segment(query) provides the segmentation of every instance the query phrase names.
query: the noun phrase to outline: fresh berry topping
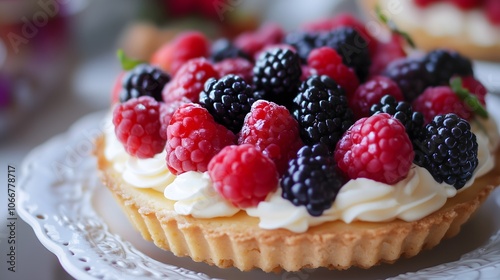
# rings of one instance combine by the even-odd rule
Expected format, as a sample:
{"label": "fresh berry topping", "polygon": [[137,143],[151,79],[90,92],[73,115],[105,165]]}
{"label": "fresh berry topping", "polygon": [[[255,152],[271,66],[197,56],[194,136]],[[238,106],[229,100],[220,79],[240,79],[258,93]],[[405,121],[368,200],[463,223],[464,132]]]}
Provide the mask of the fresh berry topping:
{"label": "fresh berry topping", "polygon": [[364,39],[368,42],[371,55],[375,51],[376,45],[376,41],[370,34],[365,27],[365,24],[354,17],[350,14],[346,13],[342,13],[328,19],[324,19],[307,23],[301,27],[301,29],[314,32],[327,31],[333,30],[340,27],[349,27],[353,28],[362,35]]}
{"label": "fresh berry topping", "polygon": [[484,0],[485,4],[484,5],[484,10],[490,22],[497,26],[500,25],[500,2],[497,0]]}
{"label": "fresh berry topping", "polygon": [[385,113],[381,113],[369,117],[360,119],[347,131],[337,145],[335,152],[334,158],[338,165],[339,169],[343,171],[349,179],[366,178],[391,185],[396,183],[407,176],[414,158],[414,151],[409,137],[405,131],[405,127],[396,119]]}
{"label": "fresh berry topping", "polygon": [[207,167],[210,160],[224,147],[235,143],[236,137],[232,132],[223,126],[217,123],[206,109],[197,104],[189,103],[178,108],[172,116],[167,129],[166,159],[169,170],[175,175],[190,171],[196,171],[203,172],[207,171]]}
{"label": "fresh berry topping", "polygon": [[386,95],[381,98],[380,102],[372,106],[370,112],[372,116],[379,113],[387,113],[401,122],[405,128],[405,129],[411,140],[416,139],[421,136],[424,128],[424,117],[421,113],[417,111],[413,111],[412,106],[408,103],[404,101],[398,101],[403,99],[397,99],[391,95]]}
{"label": "fresh berry topping", "polygon": [[425,127],[425,135],[422,139],[419,148],[416,152],[416,163],[429,171],[437,182],[452,185],[457,189],[461,189],[471,177],[478,164],[478,146],[475,134],[471,132],[470,123],[454,114],[438,115]]}
{"label": "fresh berry topping", "polygon": [[154,65],[158,65],[165,71],[174,75],[176,74],[183,64],[192,59],[202,57],[208,57],[210,48],[210,42],[202,33],[194,31],[189,31],[180,34],[173,40],[166,44],[156,51],[152,58],[151,63]]}
{"label": "fresh berry topping", "polygon": [[193,102],[198,102],[200,92],[203,90],[204,84],[209,78],[219,78],[218,74],[208,60],[201,58],[188,61],[181,67],[170,83],[163,89],[163,98],[165,102],[171,102],[185,98],[189,99]]}
{"label": "fresh berry topping", "polygon": [[475,95],[483,107],[486,105],[485,99],[487,92],[488,92],[486,88],[481,82],[477,80],[472,76],[466,76],[461,78],[463,88],[467,89],[471,94]]}
{"label": "fresh berry topping", "polygon": [[141,64],[125,74],[122,79],[122,90],[120,93],[120,102],[124,102],[130,99],[142,96],[149,96],[158,101],[162,101],[162,91],[165,86],[170,80],[170,76],[160,69],[147,64]]}
{"label": "fresh berry topping", "polygon": [[150,158],[164,149],[165,145],[165,141],[160,135],[160,103],[148,96],[142,96],[138,98],[131,99],[123,103],[119,103],[115,108],[113,112],[113,123],[115,127],[115,133],[118,139],[123,145],[128,154],[141,158]]}
{"label": "fresh berry topping", "polygon": [[221,61],[228,58],[242,58],[247,60],[251,60],[250,56],[243,51],[239,48],[234,45],[230,40],[224,38],[216,40],[212,45],[210,58],[211,57],[212,61],[217,62]]}
{"label": "fresh berry topping", "polygon": [[251,86],[246,83],[241,77],[230,74],[218,80],[212,78],[207,81],[205,85],[205,89],[200,93],[199,103],[210,112],[216,121],[235,133],[238,133],[241,129],[244,120],[252,105],[256,99],[254,96]]}
{"label": "fresh berry topping", "polygon": [[377,43],[375,51],[372,57],[372,62],[370,66],[369,73],[370,77],[381,75],[388,65],[392,62],[399,59],[406,57],[406,52],[403,47],[405,44],[405,39],[397,34],[393,34],[390,41],[385,43],[379,42]]}
{"label": "fresh berry topping", "polygon": [[299,129],[301,137],[305,144],[312,145],[319,143],[324,143],[332,152],[337,142],[345,131],[354,123],[353,114],[348,105],[347,98],[343,89],[327,76],[312,76],[301,84],[298,95],[294,98],[294,107],[293,114],[299,124]]}
{"label": "fresh berry topping", "polygon": [[265,99],[281,104],[286,105],[291,101],[296,94],[302,72],[299,58],[297,54],[291,50],[276,48],[261,54],[256,63],[253,69],[253,83],[256,91],[260,92],[260,96]]}
{"label": "fresh berry topping", "polygon": [[448,86],[440,86],[436,87],[428,87],[413,103],[413,108],[423,114],[426,125],[433,120],[437,115],[441,115],[449,113],[454,113],[464,119],[469,120],[472,116],[472,111],[467,107],[465,103],[461,101],[457,94]]}
{"label": "fresh berry topping", "polygon": [[181,98],[183,99],[173,101],[171,102],[161,102],[160,105],[160,120],[161,124],[160,133],[161,137],[166,140],[167,138],[167,128],[174,113],[179,107],[183,105],[191,102],[190,100],[186,98]]}
{"label": "fresh berry topping", "polygon": [[439,0],[414,0],[417,5],[421,7],[425,7],[438,1]]}
{"label": "fresh berry topping", "polygon": [[225,75],[233,74],[239,76],[244,79],[247,83],[251,83],[253,75],[253,64],[247,60],[242,58],[228,58],[214,64],[213,67],[220,77],[227,76]]}
{"label": "fresh berry topping", "polygon": [[306,63],[310,52],[316,47],[316,40],[318,36],[316,32],[297,31],[288,33],[284,39],[284,43],[290,45],[294,47],[302,62]]}
{"label": "fresh berry topping", "polygon": [[393,97],[395,100],[400,101],[405,100],[397,84],[390,79],[386,77],[382,76],[375,76],[363,84],[359,86],[353,95],[348,95],[349,104],[353,112],[356,119],[370,116],[371,114],[370,110],[372,106],[379,103],[382,98],[386,95],[394,96]]}
{"label": "fresh berry topping", "polygon": [[317,38],[315,44],[316,47],[328,46],[334,49],[342,56],[344,64],[354,69],[358,77],[362,81],[364,81],[368,75],[369,68],[371,63],[370,54],[368,47],[368,43],[364,37],[356,30],[350,27],[341,27],[331,31],[320,33]]}
{"label": "fresh berry topping", "polygon": [[290,201],[297,206],[304,205],[311,216],[320,216],[323,212],[331,207],[339,191],[345,182],[344,178],[338,170],[335,163],[326,146],[322,144],[318,144],[311,146],[305,146],[298,151],[297,158],[290,161],[288,169],[282,177],[281,183],[282,193],[282,197]]}
{"label": "fresh berry topping", "polygon": [[419,96],[426,88],[431,86],[448,85],[451,78],[456,75],[463,76],[469,76],[473,74],[471,62],[457,53],[452,51],[438,49],[429,53],[425,56],[420,58],[406,58],[395,61],[389,65],[383,74],[396,82],[405,96],[406,100],[411,102]]}
{"label": "fresh berry topping", "polygon": [[447,1],[452,3],[459,8],[463,10],[469,10],[478,7],[481,3],[482,5],[483,0],[447,0]]}
{"label": "fresh berry topping", "polygon": [[354,94],[354,93],[359,85],[358,79],[354,71],[350,68],[343,64],[341,56],[333,49],[329,47],[321,47],[311,51],[308,58],[308,65],[313,68],[317,75],[326,75],[338,83],[346,92],[347,96]]}
{"label": "fresh berry topping", "polygon": [[280,43],[283,39],[284,35],[284,31],[279,25],[275,24],[266,24],[259,29],[253,32],[246,32],[241,34],[234,40],[234,44],[239,48],[252,57],[266,46],[268,45]]}
{"label": "fresh berry topping", "polygon": [[255,206],[266,198],[268,194],[277,188],[279,180],[276,168],[273,162],[254,146],[249,144],[233,145],[223,148],[218,154],[213,157],[208,166],[208,171],[214,187],[223,197],[237,207],[244,208]]}
{"label": "fresh berry topping", "polygon": [[267,156],[273,160],[280,175],[286,170],[289,160],[295,157],[297,152],[303,145],[302,141],[299,134],[298,123],[286,108],[277,104],[263,100],[258,100],[253,105],[250,112],[246,117],[238,139],[238,144],[251,144],[255,146]]}

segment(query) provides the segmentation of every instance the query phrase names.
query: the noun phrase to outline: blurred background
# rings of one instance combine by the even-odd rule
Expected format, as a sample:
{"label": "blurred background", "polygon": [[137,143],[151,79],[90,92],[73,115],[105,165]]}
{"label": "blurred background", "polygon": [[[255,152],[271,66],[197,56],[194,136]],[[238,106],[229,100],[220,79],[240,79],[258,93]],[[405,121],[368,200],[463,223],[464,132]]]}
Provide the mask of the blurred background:
{"label": "blurred background", "polygon": [[[203,31],[211,37],[231,37],[240,32],[254,29],[264,22],[271,21],[279,23],[287,30],[292,30],[304,22],[333,16],[341,11],[361,15],[355,1],[327,0],[145,0],[0,0],[0,154],[3,171],[0,171],[0,182],[6,182],[7,165],[16,166],[19,179],[21,162],[28,152],[52,137],[67,130],[70,125],[87,114],[109,108],[112,88],[120,71],[120,65],[116,57],[116,49],[123,48],[128,55],[137,59],[147,60],[155,49],[184,29],[195,29]],[[72,279],[60,266],[57,258],[39,243],[30,227],[19,219],[17,230],[17,250],[18,270],[15,274],[7,273],[4,259],[6,230],[4,225],[0,229],[0,279]],[[6,191],[0,190],[1,206],[6,200]],[[0,209],[0,219],[5,222],[5,210]]]}

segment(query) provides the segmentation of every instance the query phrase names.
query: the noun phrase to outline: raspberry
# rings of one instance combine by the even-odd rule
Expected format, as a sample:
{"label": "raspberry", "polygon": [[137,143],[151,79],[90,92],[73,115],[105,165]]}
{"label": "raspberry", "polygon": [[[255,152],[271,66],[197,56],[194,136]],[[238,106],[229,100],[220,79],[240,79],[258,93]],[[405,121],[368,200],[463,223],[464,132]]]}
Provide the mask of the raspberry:
{"label": "raspberry", "polygon": [[158,101],[162,101],[162,91],[164,87],[170,80],[170,75],[164,72],[160,69],[147,64],[140,64],[124,75],[122,79],[122,90],[120,93],[120,102],[124,102],[130,99],[142,96],[150,96]]}
{"label": "raspberry", "polygon": [[314,69],[317,75],[326,75],[338,83],[346,92],[348,96],[354,94],[354,93],[359,85],[358,79],[354,71],[350,68],[344,65],[342,61],[342,57],[333,49],[329,47],[321,47],[311,51],[308,58],[308,65]]}
{"label": "raspberry", "polygon": [[208,39],[202,33],[194,31],[189,31],[187,32],[181,33],[175,37],[175,39],[159,48],[153,55],[151,63],[155,65],[159,65],[163,70],[174,75],[176,74],[183,64],[192,59],[202,57],[208,57],[210,48],[210,44]]}
{"label": "raspberry", "polygon": [[339,191],[345,182],[343,175],[339,172],[326,146],[322,144],[317,144],[313,146],[305,146],[298,151],[297,157],[290,162],[287,172],[282,177],[281,183],[282,193],[282,197],[290,201],[297,206],[304,205],[311,216],[320,216],[324,210],[329,209],[333,203]]}
{"label": "raspberry", "polygon": [[353,124],[353,114],[348,105],[347,98],[343,89],[327,76],[311,76],[300,86],[298,95],[294,98],[294,107],[293,114],[299,124],[299,130],[301,137],[305,144],[312,145],[319,143],[323,143],[332,151],[344,132]]}
{"label": "raspberry", "polygon": [[303,145],[302,141],[299,134],[298,123],[286,108],[277,104],[263,100],[258,100],[253,104],[250,112],[246,117],[238,139],[238,144],[251,144],[255,146],[267,156],[274,161],[279,174],[283,174],[287,167],[288,161],[295,157],[297,152]]}
{"label": "raspberry", "polygon": [[253,82],[255,90],[259,92],[260,96],[265,99],[281,104],[286,105],[291,102],[291,101],[296,94],[302,72],[299,58],[296,53],[288,49],[275,48],[261,54],[256,63],[253,69]]}
{"label": "raspberry", "polygon": [[213,157],[208,166],[208,171],[214,187],[223,197],[237,207],[244,208],[255,206],[266,198],[268,194],[277,188],[279,180],[276,168],[273,162],[255,147],[249,144],[235,145],[228,146],[221,150],[218,154]]}
{"label": "raspberry", "polygon": [[386,95],[381,98],[379,103],[372,106],[370,110],[372,115],[379,113],[387,113],[401,122],[405,128],[407,133],[414,144],[414,139],[418,139],[421,135],[423,131],[424,119],[422,113],[413,110],[411,105],[407,102],[403,101],[397,101],[396,98],[390,95]]}
{"label": "raspberry", "polygon": [[284,36],[284,31],[279,25],[270,23],[263,26],[257,30],[253,32],[246,32],[241,34],[234,40],[234,44],[252,57],[255,57],[256,53],[263,49],[266,45],[277,44],[281,42]]}
{"label": "raspberry", "polygon": [[341,27],[331,31],[320,33],[315,42],[316,47],[328,46],[334,49],[342,56],[344,64],[354,69],[360,81],[364,81],[368,75],[369,68],[371,63],[370,54],[367,40],[357,31],[353,28],[349,27]]}
{"label": "raspberry", "polygon": [[214,62],[219,62],[225,59],[230,58],[242,58],[247,60],[251,60],[250,56],[239,48],[234,45],[230,40],[224,38],[216,40],[212,45],[210,57]]}
{"label": "raspberry", "polygon": [[386,43],[378,42],[376,46],[374,54],[372,56],[372,62],[369,71],[369,76],[374,77],[372,76],[381,75],[384,70],[390,63],[396,60],[406,57],[406,53],[403,47],[405,43],[403,38],[399,35],[393,33],[390,41]]}
{"label": "raspberry", "polygon": [[235,133],[239,132],[243,124],[243,122],[252,105],[256,99],[254,96],[251,86],[246,83],[241,77],[230,74],[230,75],[222,77],[220,80],[210,79],[205,83],[205,88],[200,94],[200,104],[209,111],[216,121]]}
{"label": "raspberry", "polygon": [[438,1],[439,0],[414,0],[417,5],[421,7],[425,7]]}
{"label": "raspberry", "polygon": [[183,98],[187,98],[193,102],[198,102],[199,98],[199,94],[203,89],[204,83],[210,78],[219,78],[218,74],[210,63],[204,58],[190,60],[181,67],[170,83],[165,87],[162,94],[165,102],[172,102]]}
{"label": "raspberry", "polygon": [[497,26],[500,25],[500,2],[496,0],[484,0],[484,10],[486,14],[486,15],[491,23]]}
{"label": "raspberry", "polygon": [[479,6],[481,3],[482,5],[483,0],[447,0],[447,1],[452,3],[459,8],[463,10],[469,10]]}
{"label": "raspberry", "polygon": [[455,113],[460,117],[467,120],[471,119],[473,113],[449,86],[439,86],[437,87],[428,87],[413,103],[413,108],[417,111],[421,112],[424,116],[425,124],[429,123],[435,116],[450,113]]}
{"label": "raspberry", "polygon": [[380,76],[375,76],[363,84],[358,87],[354,94],[348,96],[349,105],[353,111],[355,118],[358,119],[365,117],[367,117],[371,115],[370,111],[371,107],[379,102],[383,96],[388,95],[393,96],[395,100],[400,101],[404,100],[403,94],[395,82],[386,77]]}
{"label": "raspberry", "polygon": [[184,104],[191,103],[190,99],[185,98],[181,98],[183,99],[173,101],[171,102],[163,103],[165,102],[160,103],[160,123],[161,121],[160,135],[163,139],[167,140],[167,128],[174,113],[180,106]]}
{"label": "raspberry", "polygon": [[253,64],[247,60],[242,58],[229,58],[221,61],[213,65],[214,70],[217,71],[219,76],[221,77],[225,76],[229,74],[233,74],[239,76],[244,79],[247,83],[251,83],[253,75]]}
{"label": "raspberry", "polygon": [[360,21],[348,13],[341,13],[332,18],[315,21],[304,24],[301,29],[308,31],[316,32],[327,31],[333,30],[340,27],[349,27],[353,28],[362,35],[364,39],[368,42],[368,46],[371,55],[375,51],[377,39],[376,41],[365,28],[365,24]]}
{"label": "raspberry", "polygon": [[478,164],[478,146],[475,135],[471,132],[471,128],[469,123],[455,114],[449,114],[436,116],[425,128],[425,135],[421,141],[420,149],[416,151],[417,157],[423,160],[417,164],[427,169],[438,183],[445,183],[453,186],[457,189],[461,189],[471,177]]}
{"label": "raspberry", "polygon": [[160,104],[151,97],[147,96],[131,99],[123,103],[118,104],[113,111],[113,123],[115,127],[115,133],[118,139],[123,145],[126,151],[131,155],[140,158],[151,158],[156,154],[161,152],[165,146],[165,140],[161,137],[159,132],[161,126],[159,116],[159,112]]}
{"label": "raspberry", "polygon": [[213,118],[207,110],[198,104],[189,103],[178,108],[173,115],[167,128],[167,142],[166,147],[167,157],[166,159],[169,170],[175,175],[190,171],[196,171],[203,172],[207,171],[207,167],[210,160],[224,147],[235,143],[236,138],[234,134],[223,126],[215,122]]}
{"label": "raspberry", "polygon": [[484,106],[486,105],[485,98],[488,91],[482,83],[477,80],[472,76],[465,76],[467,77],[462,77],[462,85],[465,89],[469,90],[469,92],[477,97],[480,103]]}
{"label": "raspberry", "polygon": [[337,145],[334,156],[335,161],[337,161],[339,169],[343,171],[349,179],[366,178],[391,185],[398,182],[407,176],[414,158],[414,153],[412,144],[409,137],[405,131],[405,127],[396,119],[385,113],[381,113],[369,117],[360,119],[347,131]]}

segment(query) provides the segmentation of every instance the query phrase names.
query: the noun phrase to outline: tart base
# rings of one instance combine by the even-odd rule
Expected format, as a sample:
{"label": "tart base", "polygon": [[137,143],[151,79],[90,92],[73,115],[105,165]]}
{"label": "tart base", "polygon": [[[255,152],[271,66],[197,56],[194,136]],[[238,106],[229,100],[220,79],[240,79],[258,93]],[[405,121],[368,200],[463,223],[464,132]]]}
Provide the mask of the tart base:
{"label": "tart base", "polygon": [[[258,218],[250,217],[243,210],[231,217],[226,217],[207,219],[197,219],[190,216],[178,215],[173,209],[174,202],[165,198],[162,193],[152,190],[135,188],[125,183],[104,156],[104,140],[101,136],[96,142],[96,155],[101,178],[125,212],[132,223],[142,235],[144,239],[153,241],[157,247],[170,251],[177,256],[188,256],[198,262],[203,262],[223,268],[235,267],[243,271],[259,268],[267,272],[284,270],[289,271],[297,271],[301,269],[324,267],[331,269],[344,270],[352,266],[368,268],[381,263],[393,263],[401,257],[409,258],[416,255],[423,250],[436,246],[442,239],[452,237],[458,234],[462,226],[500,182],[500,165],[496,165],[494,169],[484,176],[478,178],[472,186],[451,199],[439,210],[415,222],[407,222],[399,220],[378,223],[362,222],[345,223],[341,221],[328,222],[311,228],[306,233],[295,233],[285,229],[267,230],[258,227]],[[496,152],[496,162],[500,161],[500,152]]]}

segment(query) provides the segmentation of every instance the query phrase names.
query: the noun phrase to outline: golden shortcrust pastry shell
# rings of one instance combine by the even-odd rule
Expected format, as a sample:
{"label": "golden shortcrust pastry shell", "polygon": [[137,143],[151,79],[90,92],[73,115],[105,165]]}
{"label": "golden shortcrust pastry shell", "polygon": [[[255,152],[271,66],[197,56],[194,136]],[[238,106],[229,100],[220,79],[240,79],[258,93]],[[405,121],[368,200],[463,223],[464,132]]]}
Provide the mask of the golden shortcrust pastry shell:
{"label": "golden shortcrust pastry shell", "polygon": [[[476,180],[474,185],[450,199],[441,209],[426,217],[414,222],[407,222],[399,220],[378,223],[366,222],[355,222],[348,224],[341,221],[328,222],[311,228],[306,233],[295,233],[285,229],[267,230],[258,227],[258,218],[250,217],[243,210],[231,217],[199,219],[188,216],[178,215],[173,209],[174,202],[165,198],[162,193],[153,190],[135,188],[124,182],[103,155],[104,140],[101,138],[96,141],[96,154],[101,177],[132,223],[146,240],[152,240],[158,247],[172,252],[177,256],[188,256],[198,262],[203,262],[223,268],[236,267],[243,271],[259,268],[266,272],[283,270],[294,271],[306,268],[325,267],[331,269],[343,270],[353,266],[369,268],[380,263],[392,263],[401,257],[411,257],[417,255],[420,251],[434,247],[443,239],[457,235],[461,227],[478,208],[488,195],[500,182],[498,165],[488,174]],[[500,152],[495,159],[500,161]]]}

